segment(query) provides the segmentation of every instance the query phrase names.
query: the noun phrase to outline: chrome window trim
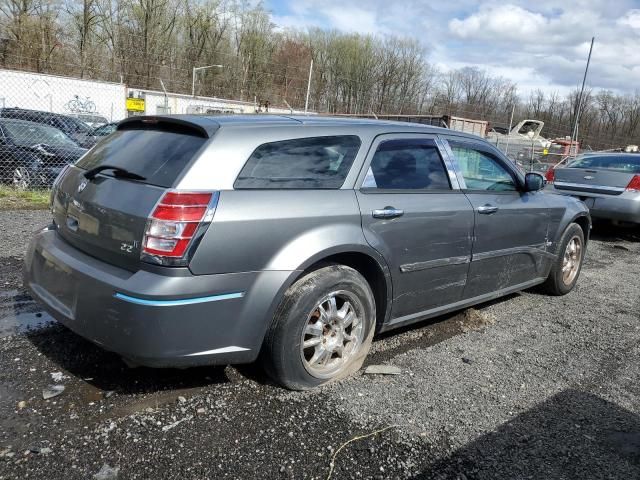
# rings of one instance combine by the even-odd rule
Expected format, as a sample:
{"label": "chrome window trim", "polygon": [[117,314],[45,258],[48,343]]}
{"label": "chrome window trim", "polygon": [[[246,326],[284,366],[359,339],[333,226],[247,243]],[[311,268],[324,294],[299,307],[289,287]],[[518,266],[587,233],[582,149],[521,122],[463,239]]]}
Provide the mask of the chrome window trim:
{"label": "chrome window trim", "polygon": [[[414,193],[418,194],[461,192],[458,176],[457,178],[454,168],[454,163],[441,142],[438,135],[431,133],[407,132],[408,133],[396,132],[390,132],[388,133],[382,133],[376,136],[371,143],[357,179],[354,188],[362,193],[370,193],[374,190],[378,193]],[[374,156],[377,152],[378,148],[383,142],[393,140],[411,140],[424,139],[433,141],[437,150],[449,179],[451,185],[451,189],[407,189],[389,190],[367,187],[363,187],[364,182]]]}

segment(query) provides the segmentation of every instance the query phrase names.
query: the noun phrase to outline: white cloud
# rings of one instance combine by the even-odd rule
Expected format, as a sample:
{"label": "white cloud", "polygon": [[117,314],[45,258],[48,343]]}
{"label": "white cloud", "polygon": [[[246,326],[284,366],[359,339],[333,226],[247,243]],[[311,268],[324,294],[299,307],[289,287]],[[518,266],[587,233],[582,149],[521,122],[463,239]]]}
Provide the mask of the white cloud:
{"label": "white cloud", "polygon": [[461,38],[476,38],[491,39],[496,37],[515,40],[536,35],[545,29],[549,22],[543,15],[531,12],[515,5],[507,5],[503,6],[494,6],[482,7],[479,12],[461,20],[456,18],[449,22],[449,30],[455,35]]}
{"label": "white cloud", "polygon": [[640,9],[633,9],[626,12],[624,16],[618,19],[617,23],[624,26],[625,25],[635,29],[640,29]]}

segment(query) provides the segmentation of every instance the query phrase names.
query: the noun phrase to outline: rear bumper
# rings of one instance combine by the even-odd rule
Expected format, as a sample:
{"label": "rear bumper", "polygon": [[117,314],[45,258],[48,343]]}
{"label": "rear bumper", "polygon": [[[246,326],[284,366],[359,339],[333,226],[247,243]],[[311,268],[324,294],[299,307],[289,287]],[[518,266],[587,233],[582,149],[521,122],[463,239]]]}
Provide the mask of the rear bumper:
{"label": "rear bumper", "polygon": [[625,192],[618,195],[602,195],[586,192],[558,189],[549,184],[546,189],[553,193],[573,196],[582,199],[589,208],[591,216],[596,218],[623,221],[640,224],[640,193],[634,192]]}
{"label": "rear bumper", "polygon": [[29,246],[24,267],[24,283],[33,296],[57,320],[83,337],[140,365],[159,367],[173,367],[251,362],[256,359],[277,298],[292,272],[272,271],[208,275],[192,275],[188,269],[159,269],[158,273],[144,270],[129,272],[88,256],[69,245],[53,230],[43,230],[35,235]]}

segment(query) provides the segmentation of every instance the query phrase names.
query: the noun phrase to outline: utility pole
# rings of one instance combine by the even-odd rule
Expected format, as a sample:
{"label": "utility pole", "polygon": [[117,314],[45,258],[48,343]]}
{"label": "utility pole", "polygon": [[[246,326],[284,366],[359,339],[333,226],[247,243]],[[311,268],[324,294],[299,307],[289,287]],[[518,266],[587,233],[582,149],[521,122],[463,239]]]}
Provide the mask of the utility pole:
{"label": "utility pole", "polygon": [[[570,153],[573,148],[574,140],[577,141],[577,137],[578,127],[580,116],[582,108],[583,98],[586,80],[590,63],[595,37],[592,37],[591,43],[583,79],[581,88],[578,99],[578,104],[576,108],[575,118],[571,136]],[[575,150],[575,154],[577,154],[577,147]]]}
{"label": "utility pole", "polygon": [[307,114],[308,110],[309,99],[311,83],[313,68],[313,59],[311,59],[309,73],[307,90],[306,94],[305,109],[305,114]]}
{"label": "utility pole", "polygon": [[510,137],[511,132],[513,124],[513,120],[515,109],[515,101],[512,107],[512,110],[510,118],[509,128],[507,134],[506,145],[504,155],[508,157],[508,153]]}

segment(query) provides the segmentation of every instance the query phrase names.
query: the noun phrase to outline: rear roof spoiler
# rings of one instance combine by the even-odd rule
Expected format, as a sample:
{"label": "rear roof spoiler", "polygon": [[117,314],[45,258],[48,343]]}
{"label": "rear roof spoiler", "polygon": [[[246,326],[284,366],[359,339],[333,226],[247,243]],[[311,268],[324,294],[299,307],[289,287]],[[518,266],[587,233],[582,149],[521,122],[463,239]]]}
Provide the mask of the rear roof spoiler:
{"label": "rear roof spoiler", "polygon": [[136,116],[127,118],[118,123],[117,130],[155,129],[155,128],[178,131],[187,134],[198,136],[205,138],[211,138],[215,132],[219,129],[220,125],[209,118],[192,115],[180,115],[178,116]]}

